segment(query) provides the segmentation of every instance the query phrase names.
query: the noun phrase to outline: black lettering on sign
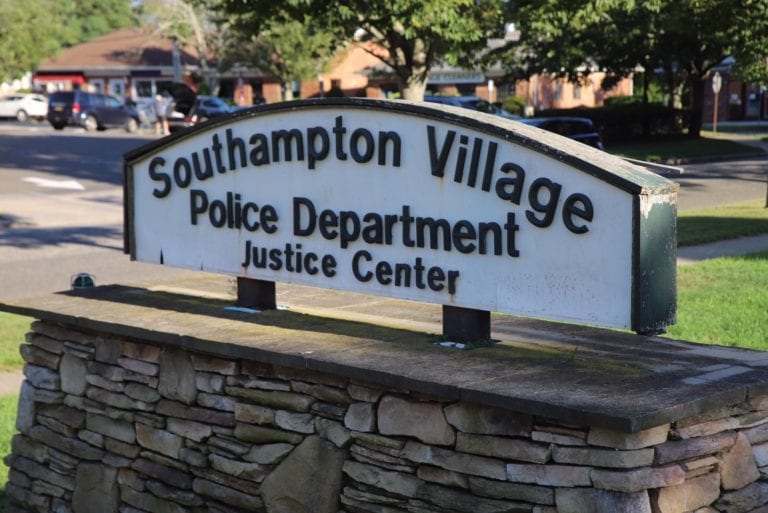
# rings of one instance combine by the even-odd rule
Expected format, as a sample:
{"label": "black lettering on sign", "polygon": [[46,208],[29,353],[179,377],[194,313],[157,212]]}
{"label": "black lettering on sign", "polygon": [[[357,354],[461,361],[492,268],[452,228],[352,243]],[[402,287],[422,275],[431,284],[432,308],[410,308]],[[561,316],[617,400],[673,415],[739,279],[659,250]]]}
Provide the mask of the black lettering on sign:
{"label": "black lettering on sign", "polygon": [[374,259],[373,255],[365,250],[358,250],[352,258],[352,273],[357,280],[363,283],[367,283],[375,279],[379,285],[409,288],[413,287],[423,290],[428,288],[435,292],[440,292],[446,289],[450,295],[456,294],[456,287],[460,272],[455,270],[448,270],[447,272],[438,266],[427,267],[424,263],[422,257],[416,257],[412,263],[400,262],[393,264],[384,260],[373,263]]}
{"label": "black lettering on sign", "polygon": [[[547,178],[537,178],[531,185],[529,192],[528,201],[533,211],[529,210],[526,211],[526,217],[531,224],[540,227],[549,227],[554,217],[562,186],[558,183],[554,182]],[[542,201],[542,191],[546,191],[543,194],[544,197]],[[537,217],[537,213],[544,215]]]}
{"label": "black lettering on sign", "polygon": [[268,234],[277,232],[279,218],[277,211],[272,205],[267,204],[262,206],[250,201],[243,201],[242,194],[227,192],[224,200],[219,199],[209,200],[207,193],[203,190],[193,189],[190,192],[190,224],[198,226],[200,216],[207,215],[210,225],[217,228],[225,227],[232,229],[244,229],[250,232],[261,230]]}
{"label": "black lettering on sign", "polygon": [[149,172],[150,178],[154,181],[162,183],[162,188],[153,190],[153,195],[158,198],[162,198],[168,195],[171,190],[171,178],[165,173],[159,172],[157,168],[165,166],[166,161],[160,156],[153,158],[149,165]]}

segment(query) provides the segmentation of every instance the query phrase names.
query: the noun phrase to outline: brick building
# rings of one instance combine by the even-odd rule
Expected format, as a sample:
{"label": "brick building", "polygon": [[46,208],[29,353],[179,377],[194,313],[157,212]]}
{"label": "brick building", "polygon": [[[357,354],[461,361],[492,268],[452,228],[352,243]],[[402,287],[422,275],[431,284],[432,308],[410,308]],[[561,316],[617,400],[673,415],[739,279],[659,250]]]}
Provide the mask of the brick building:
{"label": "brick building", "polygon": [[[104,92],[125,100],[130,99],[140,104],[152,101],[161,84],[179,79],[195,88],[206,82],[218,85],[218,95],[241,105],[279,102],[283,97],[282,86],[275,76],[252,68],[236,67],[219,73],[215,61],[210,61],[210,70],[206,76],[195,48],[182,46],[175,51],[171,40],[155,37],[139,29],[122,29],[68,49],[43,62],[33,76],[34,88],[51,91],[61,89],[84,88],[97,92]],[[537,75],[523,81],[506,78],[501,67],[485,70],[468,70],[439,64],[430,71],[428,88],[432,93],[474,95],[493,101],[501,101],[508,95],[521,95],[534,110],[601,105],[608,95],[632,95],[632,81],[627,78],[607,93],[599,87],[604,74],[592,73],[587,83],[582,85],[543,75]],[[350,44],[332,61],[328,71],[320,73],[316,79],[284,85],[293,89],[295,98],[308,98],[331,94],[377,98],[398,97],[398,84],[390,69],[370,53],[374,47]],[[179,62],[174,67],[174,53]]]}

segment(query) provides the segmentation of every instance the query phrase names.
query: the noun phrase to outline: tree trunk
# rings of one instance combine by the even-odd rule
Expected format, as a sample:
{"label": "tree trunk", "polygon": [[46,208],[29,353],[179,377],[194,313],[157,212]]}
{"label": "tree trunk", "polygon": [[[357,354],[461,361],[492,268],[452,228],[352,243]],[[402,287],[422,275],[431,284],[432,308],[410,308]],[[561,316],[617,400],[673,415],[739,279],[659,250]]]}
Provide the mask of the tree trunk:
{"label": "tree trunk", "polygon": [[650,82],[649,73],[650,65],[646,62],[642,64],[644,68],[643,75],[643,90],[642,103],[643,107],[642,124],[642,132],[645,137],[651,136],[651,121],[649,111],[649,92]]}
{"label": "tree trunk", "polygon": [[281,84],[282,94],[284,101],[290,101],[294,100],[293,83],[289,81]]}
{"label": "tree trunk", "polygon": [[423,101],[426,88],[426,81],[422,80],[418,80],[412,77],[407,81],[401,81],[400,87],[401,89],[403,99],[413,101]]}
{"label": "tree trunk", "polygon": [[690,78],[691,100],[692,98],[688,131],[688,135],[694,137],[700,137],[703,120],[704,100],[706,84],[704,77],[697,75],[691,75]]}

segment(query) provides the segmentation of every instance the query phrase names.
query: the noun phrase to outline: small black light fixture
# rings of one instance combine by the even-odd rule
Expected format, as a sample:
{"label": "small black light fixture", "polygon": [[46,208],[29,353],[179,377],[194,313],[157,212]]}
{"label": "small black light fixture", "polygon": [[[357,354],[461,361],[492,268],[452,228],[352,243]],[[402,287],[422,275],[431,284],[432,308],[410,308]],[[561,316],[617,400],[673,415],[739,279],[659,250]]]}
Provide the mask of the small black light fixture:
{"label": "small black light fixture", "polygon": [[86,273],[77,273],[71,277],[71,286],[72,290],[78,289],[89,288],[93,288],[95,285],[95,281],[94,277],[90,274]]}

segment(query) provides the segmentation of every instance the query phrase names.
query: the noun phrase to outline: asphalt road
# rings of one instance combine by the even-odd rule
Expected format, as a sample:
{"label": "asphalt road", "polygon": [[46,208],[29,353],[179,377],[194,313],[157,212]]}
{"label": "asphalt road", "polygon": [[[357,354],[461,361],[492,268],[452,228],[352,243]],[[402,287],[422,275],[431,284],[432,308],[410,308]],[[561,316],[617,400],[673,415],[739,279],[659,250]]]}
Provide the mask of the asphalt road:
{"label": "asphalt road", "polygon": [[[95,276],[97,284],[162,281],[175,279],[187,272],[179,270],[133,262],[122,251],[122,154],[154,140],[155,136],[133,136],[121,131],[107,131],[93,134],[74,129],[57,132],[42,123],[22,125],[10,122],[0,122],[0,301],[68,289],[72,275],[85,271]],[[669,177],[680,183],[679,206],[680,210],[765,198],[768,157],[686,166],[684,175]]]}
{"label": "asphalt road", "polygon": [[154,140],[156,136],[134,136],[118,130],[90,134],[73,128],[58,132],[43,124],[20,125],[0,122],[0,301],[69,289],[72,276],[84,271],[95,276],[96,284],[160,281],[182,275],[184,271],[133,262],[123,252],[122,169],[122,154]]}

